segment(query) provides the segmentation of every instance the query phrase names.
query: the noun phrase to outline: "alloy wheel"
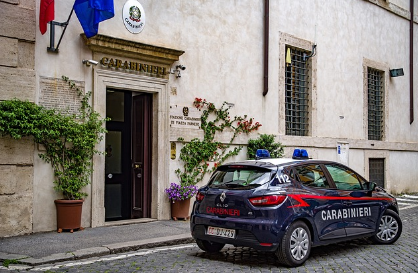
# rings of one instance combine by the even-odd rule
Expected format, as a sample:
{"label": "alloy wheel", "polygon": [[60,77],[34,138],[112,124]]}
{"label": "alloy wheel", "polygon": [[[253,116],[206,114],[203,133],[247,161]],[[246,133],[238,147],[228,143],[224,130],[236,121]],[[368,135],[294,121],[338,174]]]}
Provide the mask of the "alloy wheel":
{"label": "alloy wheel", "polygon": [[393,239],[398,233],[398,229],[399,229],[398,223],[395,218],[390,215],[384,215],[381,219],[378,233],[376,235],[380,240],[385,241],[389,241]]}

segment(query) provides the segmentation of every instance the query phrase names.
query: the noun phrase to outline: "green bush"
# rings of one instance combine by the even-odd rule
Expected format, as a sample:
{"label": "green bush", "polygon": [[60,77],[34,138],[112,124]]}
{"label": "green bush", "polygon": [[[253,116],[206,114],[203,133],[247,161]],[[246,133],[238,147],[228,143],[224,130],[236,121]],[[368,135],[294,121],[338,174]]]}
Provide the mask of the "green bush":
{"label": "green bush", "polygon": [[280,143],[274,143],[275,137],[274,135],[262,134],[260,134],[259,138],[255,139],[251,139],[248,141],[247,152],[247,158],[250,159],[255,159],[255,157],[257,149],[265,149],[269,151],[272,158],[278,158],[283,156],[284,152],[284,146]]}

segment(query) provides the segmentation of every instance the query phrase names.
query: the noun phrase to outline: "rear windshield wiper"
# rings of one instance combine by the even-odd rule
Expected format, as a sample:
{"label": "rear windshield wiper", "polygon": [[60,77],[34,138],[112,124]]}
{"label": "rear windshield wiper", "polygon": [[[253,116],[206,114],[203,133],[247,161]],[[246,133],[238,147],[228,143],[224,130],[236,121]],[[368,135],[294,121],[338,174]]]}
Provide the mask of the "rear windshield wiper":
{"label": "rear windshield wiper", "polygon": [[243,180],[236,180],[234,181],[230,181],[217,185],[212,185],[213,187],[220,188],[232,188],[249,189],[255,188],[261,185],[257,184],[247,184],[247,182]]}

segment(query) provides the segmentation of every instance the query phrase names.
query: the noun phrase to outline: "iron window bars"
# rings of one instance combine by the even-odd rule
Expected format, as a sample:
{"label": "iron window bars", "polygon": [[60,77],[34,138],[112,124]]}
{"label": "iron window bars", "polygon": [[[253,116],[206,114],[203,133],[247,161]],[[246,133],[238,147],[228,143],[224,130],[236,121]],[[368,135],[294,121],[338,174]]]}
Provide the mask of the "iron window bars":
{"label": "iron window bars", "polygon": [[310,52],[291,47],[286,47],[286,54],[290,48],[291,64],[286,64],[285,75],[285,119],[286,135],[307,136],[309,131],[309,75],[308,77],[309,69],[308,64],[303,59],[304,54],[310,54]]}
{"label": "iron window bars", "polygon": [[367,79],[368,101],[368,140],[383,140],[384,116],[384,81],[383,83],[384,76],[384,72],[369,67],[367,70]]}

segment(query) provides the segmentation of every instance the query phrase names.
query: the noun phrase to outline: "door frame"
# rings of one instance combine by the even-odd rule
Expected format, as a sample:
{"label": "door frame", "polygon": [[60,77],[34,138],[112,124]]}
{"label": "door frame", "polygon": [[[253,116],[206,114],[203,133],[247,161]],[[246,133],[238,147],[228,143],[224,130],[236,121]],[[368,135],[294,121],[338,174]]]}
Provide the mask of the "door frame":
{"label": "door frame", "polygon": [[[109,70],[98,69],[94,69],[93,74],[93,84],[94,88],[92,98],[94,110],[99,113],[101,117],[105,117],[106,113],[106,88],[122,89],[134,92],[153,93],[153,100],[152,149],[153,153],[151,157],[152,171],[151,178],[152,182],[151,203],[151,218],[160,220],[169,218],[170,205],[164,193],[164,189],[169,186],[169,157],[166,151],[169,151],[169,137],[170,133],[169,120],[169,110],[168,79],[132,74]],[[105,225],[104,197],[104,187],[105,161],[104,154],[96,154],[93,158],[93,168],[91,190],[91,226],[96,227]],[[97,149],[101,152],[105,152],[105,141],[103,140],[97,145]]]}

